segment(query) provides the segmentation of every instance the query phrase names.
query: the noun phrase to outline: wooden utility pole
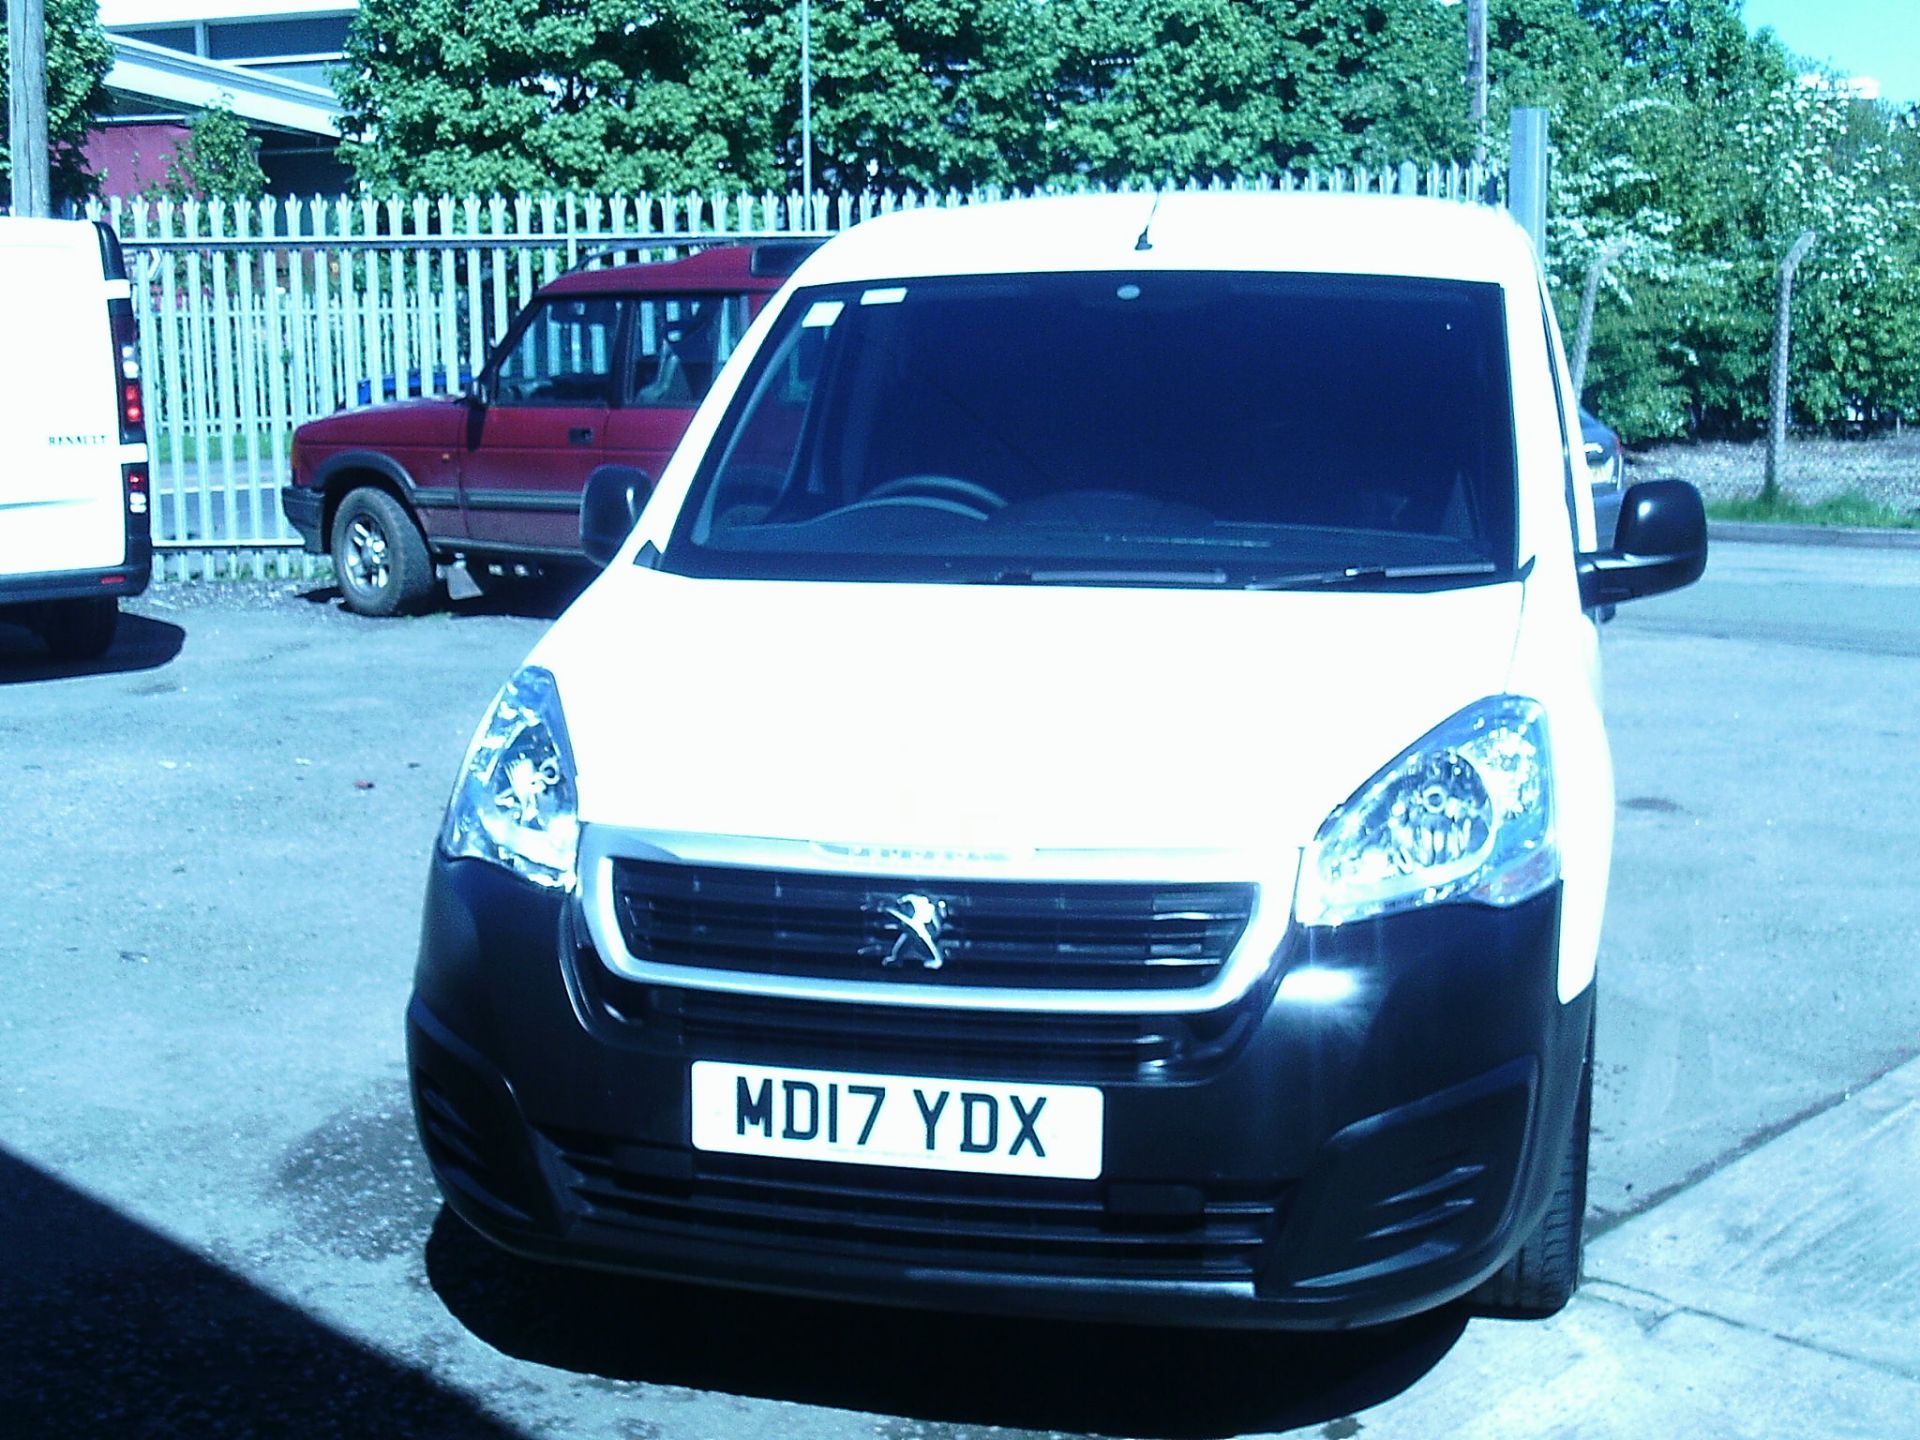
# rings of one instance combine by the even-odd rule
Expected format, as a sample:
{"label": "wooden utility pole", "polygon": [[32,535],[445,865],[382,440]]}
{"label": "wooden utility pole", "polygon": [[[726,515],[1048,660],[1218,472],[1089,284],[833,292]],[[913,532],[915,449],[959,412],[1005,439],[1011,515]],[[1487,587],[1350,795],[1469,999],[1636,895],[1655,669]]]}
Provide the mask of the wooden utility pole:
{"label": "wooden utility pole", "polygon": [[51,214],[43,0],[7,0],[10,170],[12,213],[17,216],[46,216]]}

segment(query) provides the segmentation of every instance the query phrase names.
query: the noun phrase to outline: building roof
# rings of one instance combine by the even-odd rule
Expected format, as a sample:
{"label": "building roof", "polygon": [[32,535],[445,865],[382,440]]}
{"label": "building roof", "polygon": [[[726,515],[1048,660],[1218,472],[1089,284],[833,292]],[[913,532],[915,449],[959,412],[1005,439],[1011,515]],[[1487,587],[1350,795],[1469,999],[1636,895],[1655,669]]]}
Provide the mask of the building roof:
{"label": "building roof", "polygon": [[100,25],[109,30],[143,26],[175,25],[236,20],[258,20],[351,14],[359,10],[358,0],[99,0]]}
{"label": "building roof", "polygon": [[231,63],[200,58],[123,35],[108,35],[114,61],[104,83],[119,95],[146,97],[170,106],[196,110],[225,106],[251,125],[335,138],[343,108],[331,90],[269,75]]}

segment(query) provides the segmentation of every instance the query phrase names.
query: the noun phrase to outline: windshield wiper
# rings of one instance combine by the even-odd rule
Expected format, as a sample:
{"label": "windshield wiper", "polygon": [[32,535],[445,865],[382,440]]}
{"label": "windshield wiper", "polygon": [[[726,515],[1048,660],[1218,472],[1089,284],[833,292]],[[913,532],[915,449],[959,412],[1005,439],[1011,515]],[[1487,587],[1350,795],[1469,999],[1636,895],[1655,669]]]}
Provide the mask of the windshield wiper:
{"label": "windshield wiper", "polygon": [[[1218,587],[1236,583],[1225,569],[1157,570],[1130,568],[1009,568],[978,577],[973,583],[1019,585],[1116,585]],[[1460,564],[1394,565],[1360,565],[1258,578],[1238,586],[1249,591],[1325,588],[1407,580],[1471,578],[1495,574],[1500,569],[1492,560]]]}
{"label": "windshield wiper", "polygon": [[1006,569],[981,578],[975,583],[1050,585],[1147,585],[1173,586],[1222,586],[1230,581],[1225,570],[1150,570],[1130,568],[1107,569]]}
{"label": "windshield wiper", "polygon": [[1394,565],[1375,564],[1350,566],[1261,578],[1248,582],[1243,588],[1252,591],[1326,588],[1383,581],[1465,578],[1495,574],[1499,568],[1492,560],[1464,564]]}

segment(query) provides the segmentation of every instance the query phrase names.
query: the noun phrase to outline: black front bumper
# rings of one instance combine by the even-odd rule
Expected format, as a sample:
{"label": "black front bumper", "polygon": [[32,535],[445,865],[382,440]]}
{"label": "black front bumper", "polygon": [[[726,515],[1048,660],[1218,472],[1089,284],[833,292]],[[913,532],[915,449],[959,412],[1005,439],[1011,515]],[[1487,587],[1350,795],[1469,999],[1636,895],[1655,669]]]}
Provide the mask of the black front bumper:
{"label": "black front bumper", "polygon": [[300,535],[305,552],[323,555],[328,549],[323,531],[325,495],[322,491],[290,484],[281,488],[282,510],[290,525]]}
{"label": "black front bumper", "polygon": [[[1142,1322],[1316,1328],[1390,1321],[1461,1295],[1506,1260],[1540,1219],[1571,1127],[1591,1014],[1591,989],[1566,1006],[1557,1001],[1558,890],[1507,911],[1460,905],[1289,936],[1265,983],[1227,1011],[1204,1017],[999,1016],[745,999],[628,983],[601,966],[567,901],[479,862],[434,860],[408,1037],[416,1111],[426,1149],[450,1207],[490,1238],[524,1254],[675,1278],[881,1303]],[[999,1179],[709,1154],[691,1149],[688,1068],[694,1058],[869,1072],[1098,1083],[1107,1098],[1103,1177],[1095,1182]],[[1341,978],[1334,987],[1281,987],[1282,977],[1308,968]]]}

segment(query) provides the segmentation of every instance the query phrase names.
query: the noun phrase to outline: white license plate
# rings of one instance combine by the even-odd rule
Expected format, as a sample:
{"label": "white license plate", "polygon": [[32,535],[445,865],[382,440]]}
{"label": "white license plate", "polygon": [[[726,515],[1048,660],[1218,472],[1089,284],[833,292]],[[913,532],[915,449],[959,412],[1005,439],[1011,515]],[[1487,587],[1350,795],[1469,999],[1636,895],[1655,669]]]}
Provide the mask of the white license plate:
{"label": "white license plate", "polygon": [[691,1067],[692,1141],[702,1151],[959,1172],[1093,1180],[1102,1173],[1104,1097],[1098,1088],[775,1068],[696,1060]]}

